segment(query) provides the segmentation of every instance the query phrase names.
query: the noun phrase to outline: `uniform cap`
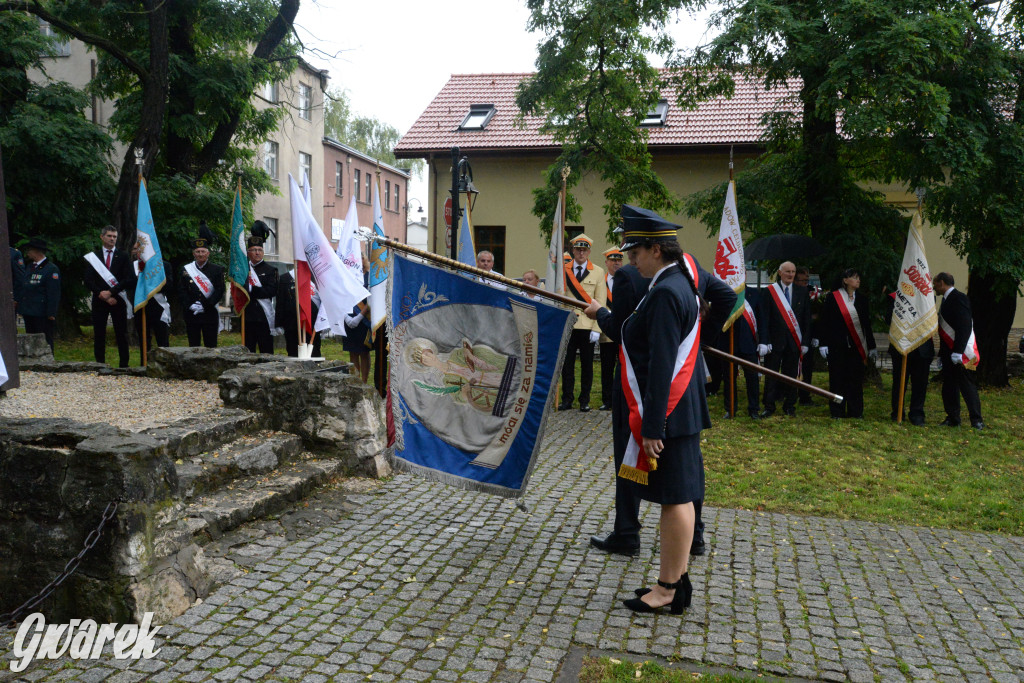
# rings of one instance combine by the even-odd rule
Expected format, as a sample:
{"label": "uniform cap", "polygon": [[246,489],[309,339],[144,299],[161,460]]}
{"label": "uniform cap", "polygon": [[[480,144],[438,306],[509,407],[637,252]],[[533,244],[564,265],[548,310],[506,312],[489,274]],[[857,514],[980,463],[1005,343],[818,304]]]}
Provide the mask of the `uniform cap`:
{"label": "uniform cap", "polygon": [[623,228],[624,242],[620,250],[625,251],[636,247],[644,243],[667,242],[677,242],[677,231],[682,227],[669,221],[652,211],[631,205],[623,205],[621,213],[623,220]]}
{"label": "uniform cap", "polygon": [[584,234],[581,234],[571,239],[571,246],[574,248],[584,246],[587,248],[591,248],[593,245],[593,240]]}

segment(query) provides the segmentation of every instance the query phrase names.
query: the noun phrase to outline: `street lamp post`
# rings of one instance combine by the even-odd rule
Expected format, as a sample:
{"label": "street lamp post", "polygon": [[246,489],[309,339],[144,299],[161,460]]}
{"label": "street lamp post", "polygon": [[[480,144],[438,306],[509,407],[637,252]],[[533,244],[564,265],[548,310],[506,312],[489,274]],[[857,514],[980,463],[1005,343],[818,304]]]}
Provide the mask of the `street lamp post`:
{"label": "street lamp post", "polygon": [[451,253],[452,258],[458,259],[458,231],[461,224],[460,194],[465,193],[467,198],[468,211],[472,212],[479,192],[473,184],[473,173],[467,157],[460,155],[459,147],[452,147],[452,187],[450,191],[452,198]]}

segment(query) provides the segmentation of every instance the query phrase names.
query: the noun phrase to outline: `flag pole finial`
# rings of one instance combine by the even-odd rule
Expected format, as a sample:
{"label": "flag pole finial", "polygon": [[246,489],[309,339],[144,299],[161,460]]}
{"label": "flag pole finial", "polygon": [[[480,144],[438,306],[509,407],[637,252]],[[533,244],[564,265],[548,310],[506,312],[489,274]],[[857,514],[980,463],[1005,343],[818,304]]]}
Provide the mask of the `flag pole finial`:
{"label": "flag pole finial", "polygon": [[570,166],[564,165],[561,171],[561,177],[564,184],[571,172]]}
{"label": "flag pole finial", "polygon": [[919,187],[915,189],[915,194],[917,198],[918,202],[918,209],[920,210],[923,204],[923,201],[927,190],[923,187]]}

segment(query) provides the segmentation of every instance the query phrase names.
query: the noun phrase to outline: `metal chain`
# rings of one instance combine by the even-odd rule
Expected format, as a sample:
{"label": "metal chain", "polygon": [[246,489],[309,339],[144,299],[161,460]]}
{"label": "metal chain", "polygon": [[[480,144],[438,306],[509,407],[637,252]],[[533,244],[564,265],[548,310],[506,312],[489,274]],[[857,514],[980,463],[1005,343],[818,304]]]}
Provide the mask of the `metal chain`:
{"label": "metal chain", "polygon": [[103,512],[98,526],[90,532],[84,542],[82,550],[68,561],[61,573],[48,584],[35,596],[10,613],[0,614],[0,628],[12,628],[21,615],[42,603],[58,587],[76,571],[84,555],[96,545],[100,538],[105,525],[115,515],[118,505],[115,500],[108,504]]}

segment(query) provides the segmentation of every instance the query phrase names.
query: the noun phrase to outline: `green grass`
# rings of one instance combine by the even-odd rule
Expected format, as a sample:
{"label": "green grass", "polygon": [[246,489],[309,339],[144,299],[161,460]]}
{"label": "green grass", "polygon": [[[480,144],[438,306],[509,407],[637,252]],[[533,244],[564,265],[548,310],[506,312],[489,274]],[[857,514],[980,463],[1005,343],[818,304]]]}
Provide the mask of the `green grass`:
{"label": "green grass", "polygon": [[[597,658],[585,657],[578,680],[582,683],[690,683],[697,681],[708,683],[747,683],[753,680],[765,680],[763,676],[752,674],[742,676],[727,674],[708,673],[669,669],[653,662],[636,663],[605,657]],[[778,681],[775,677],[766,680]]]}

